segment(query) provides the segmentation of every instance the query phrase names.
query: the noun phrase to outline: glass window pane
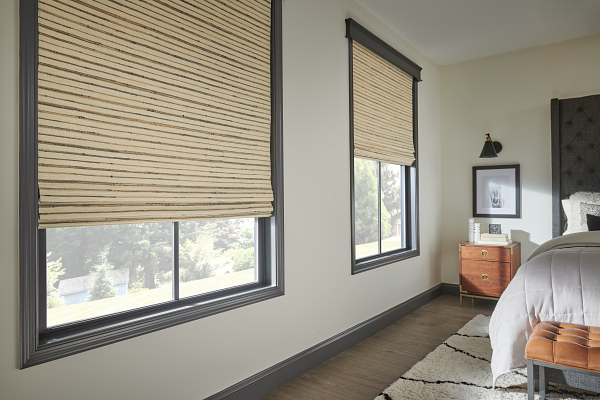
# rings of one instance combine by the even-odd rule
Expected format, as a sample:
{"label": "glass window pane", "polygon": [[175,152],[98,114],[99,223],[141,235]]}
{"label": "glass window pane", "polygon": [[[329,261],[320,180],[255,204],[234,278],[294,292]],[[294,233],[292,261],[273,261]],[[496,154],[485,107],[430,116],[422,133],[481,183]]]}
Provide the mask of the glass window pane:
{"label": "glass window pane", "polygon": [[172,299],[173,231],[173,223],[146,223],[138,224],[59,228],[46,229],[47,267],[47,325],[52,326],[137,308],[167,301]]}
{"label": "glass window pane", "polygon": [[377,204],[378,200],[378,169],[376,161],[354,158],[354,189],[355,205],[355,243],[356,259],[358,259],[379,253],[378,238],[378,208]]}
{"label": "glass window pane", "polygon": [[381,162],[381,194],[382,198],[381,213],[381,226],[382,252],[394,250],[402,248],[402,197],[403,199],[401,180],[403,170],[402,166],[385,163]]}
{"label": "glass window pane", "polygon": [[187,297],[256,281],[255,250],[255,219],[229,219],[179,222],[180,240],[179,271],[180,291],[180,298]]}

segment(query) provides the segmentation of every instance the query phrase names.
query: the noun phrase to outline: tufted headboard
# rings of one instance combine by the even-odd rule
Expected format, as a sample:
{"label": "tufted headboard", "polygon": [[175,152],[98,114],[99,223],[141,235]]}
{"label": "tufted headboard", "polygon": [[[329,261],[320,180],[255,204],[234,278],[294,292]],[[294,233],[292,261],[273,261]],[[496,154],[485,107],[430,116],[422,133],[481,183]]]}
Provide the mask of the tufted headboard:
{"label": "tufted headboard", "polygon": [[561,236],[566,223],[566,217],[561,205],[561,200],[568,198],[574,193],[583,191],[600,192],[600,95],[593,95],[584,97],[560,100],[555,98],[551,100],[552,169],[552,213],[553,237]]}

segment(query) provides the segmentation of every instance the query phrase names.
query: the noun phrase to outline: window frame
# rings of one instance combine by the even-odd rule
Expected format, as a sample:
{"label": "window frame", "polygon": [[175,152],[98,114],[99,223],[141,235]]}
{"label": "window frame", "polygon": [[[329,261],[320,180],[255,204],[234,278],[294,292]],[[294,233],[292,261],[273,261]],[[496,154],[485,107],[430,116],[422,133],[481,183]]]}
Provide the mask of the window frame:
{"label": "window frame", "polygon": [[[284,295],[283,146],[282,139],[283,123],[282,34],[282,0],[272,0],[271,17],[271,95],[272,101],[271,170],[273,193],[273,213],[271,217],[258,219],[257,282],[242,285],[195,296],[67,324],[47,329],[46,324],[45,267],[46,263],[45,240],[45,230],[38,229],[37,146],[37,126],[38,0],[20,0],[19,130],[19,282],[20,370],[29,367],[223,312]],[[174,229],[174,246],[178,240],[178,231],[176,223]]]}
{"label": "window frame", "polygon": [[[351,271],[353,275],[403,260],[409,259],[420,255],[419,208],[418,125],[418,99],[417,84],[421,79],[421,67],[397,51],[382,40],[349,17],[346,21],[346,35],[348,39],[349,57],[349,100],[350,154],[350,185],[351,217]],[[353,92],[353,39],[370,50],[387,60],[413,77],[412,90],[413,112],[413,138],[415,153],[415,161],[412,166],[405,166],[402,180],[403,200],[406,207],[402,210],[403,234],[403,248],[356,259],[355,218],[354,161],[354,115]],[[381,165],[378,161],[378,225],[379,249],[381,250]],[[405,231],[404,226],[408,227]]]}

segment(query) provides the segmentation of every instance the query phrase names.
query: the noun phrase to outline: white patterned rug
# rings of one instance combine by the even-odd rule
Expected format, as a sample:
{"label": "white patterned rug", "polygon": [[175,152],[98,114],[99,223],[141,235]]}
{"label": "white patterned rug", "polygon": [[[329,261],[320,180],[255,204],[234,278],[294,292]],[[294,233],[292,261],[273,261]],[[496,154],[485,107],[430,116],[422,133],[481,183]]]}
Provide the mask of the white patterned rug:
{"label": "white patterned rug", "polygon": [[[492,376],[490,363],[492,352],[488,331],[490,316],[478,315],[429,354],[378,396],[375,400],[437,400],[444,399],[467,400],[494,399],[511,400],[527,400],[527,382],[526,369],[504,375],[499,378],[495,389],[492,388]],[[598,395],[590,396],[576,389],[550,383],[548,396],[563,399],[599,399]]]}

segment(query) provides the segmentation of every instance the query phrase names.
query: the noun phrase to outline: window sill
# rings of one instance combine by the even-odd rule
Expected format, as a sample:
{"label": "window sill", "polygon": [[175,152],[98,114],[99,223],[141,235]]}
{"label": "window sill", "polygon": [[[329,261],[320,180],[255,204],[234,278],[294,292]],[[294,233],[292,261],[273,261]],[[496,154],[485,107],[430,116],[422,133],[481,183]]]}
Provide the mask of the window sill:
{"label": "window sill", "polygon": [[26,368],[71,355],[135,337],[230,310],[263,301],[283,295],[283,290],[276,286],[261,286],[253,285],[225,296],[222,291],[195,298],[170,302],[92,320],[72,326],[67,325],[53,328],[40,335],[38,343],[35,349],[23,363],[22,368]]}
{"label": "window sill", "polygon": [[420,250],[416,248],[390,254],[382,254],[377,256],[373,256],[360,260],[356,260],[353,264],[352,273],[353,275],[387,265],[396,262],[416,257],[420,255]]}

